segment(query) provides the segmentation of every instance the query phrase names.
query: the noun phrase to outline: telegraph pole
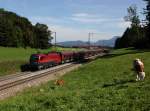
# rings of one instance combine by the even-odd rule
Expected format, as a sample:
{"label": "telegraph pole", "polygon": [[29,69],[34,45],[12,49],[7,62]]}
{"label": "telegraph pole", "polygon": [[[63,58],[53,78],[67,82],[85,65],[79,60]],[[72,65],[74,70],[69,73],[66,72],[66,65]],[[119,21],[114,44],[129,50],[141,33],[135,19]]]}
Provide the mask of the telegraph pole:
{"label": "telegraph pole", "polygon": [[90,50],[90,39],[91,33],[89,33],[88,36],[88,46]]}

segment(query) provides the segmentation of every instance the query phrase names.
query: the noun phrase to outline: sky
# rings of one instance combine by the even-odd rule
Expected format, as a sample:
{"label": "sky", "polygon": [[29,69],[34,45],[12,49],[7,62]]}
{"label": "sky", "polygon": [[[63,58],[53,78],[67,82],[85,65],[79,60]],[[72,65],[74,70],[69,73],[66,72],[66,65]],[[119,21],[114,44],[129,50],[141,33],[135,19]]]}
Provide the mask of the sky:
{"label": "sky", "polygon": [[136,4],[138,8],[139,15],[143,20],[142,14],[144,6],[145,8],[145,3],[141,0],[0,0],[0,8],[4,8],[6,10],[14,12],[21,16],[26,17],[30,20],[32,24],[36,24],[37,22],[46,24],[49,28],[50,31],[56,32],[57,36],[57,42],[78,40],[87,41],[88,39],[88,33],[94,33],[91,37],[91,41],[95,41],[100,40],[113,38],[111,37],[116,36],[121,36],[125,30],[130,24],[129,22],[125,22],[123,18],[127,15],[127,8],[132,5]]}

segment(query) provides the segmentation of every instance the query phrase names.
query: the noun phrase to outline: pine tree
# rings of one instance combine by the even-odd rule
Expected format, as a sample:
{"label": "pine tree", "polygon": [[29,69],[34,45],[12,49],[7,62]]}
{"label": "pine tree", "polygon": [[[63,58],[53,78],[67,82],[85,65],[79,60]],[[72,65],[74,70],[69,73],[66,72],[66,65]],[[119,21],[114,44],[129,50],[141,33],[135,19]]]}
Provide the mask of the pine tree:
{"label": "pine tree", "polygon": [[144,13],[146,16],[146,20],[147,24],[146,29],[146,37],[148,38],[149,42],[149,48],[150,46],[150,0],[144,0],[146,3],[147,5],[145,10],[144,8]]}

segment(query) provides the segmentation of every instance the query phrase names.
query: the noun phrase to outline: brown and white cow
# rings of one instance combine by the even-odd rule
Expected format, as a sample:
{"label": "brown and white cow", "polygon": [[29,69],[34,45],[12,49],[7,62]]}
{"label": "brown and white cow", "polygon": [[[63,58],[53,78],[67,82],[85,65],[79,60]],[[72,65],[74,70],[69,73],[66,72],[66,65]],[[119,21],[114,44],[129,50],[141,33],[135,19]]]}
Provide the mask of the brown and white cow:
{"label": "brown and white cow", "polygon": [[133,66],[137,74],[136,81],[143,80],[144,80],[145,76],[144,67],[144,63],[139,59],[135,59],[133,62]]}

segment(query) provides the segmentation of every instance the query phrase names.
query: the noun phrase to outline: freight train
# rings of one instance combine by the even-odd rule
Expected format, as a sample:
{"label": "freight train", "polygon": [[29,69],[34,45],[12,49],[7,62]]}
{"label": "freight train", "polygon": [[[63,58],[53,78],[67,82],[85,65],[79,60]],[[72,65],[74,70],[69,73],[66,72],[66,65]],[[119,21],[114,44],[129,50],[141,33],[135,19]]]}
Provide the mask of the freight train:
{"label": "freight train", "polygon": [[96,50],[88,50],[84,51],[70,52],[72,51],[68,52],[50,52],[46,54],[32,54],[30,57],[30,68],[38,70],[47,68],[61,64],[69,62],[79,62],[83,61],[88,58],[92,56],[98,55],[99,54],[105,51],[104,49],[98,49]]}

